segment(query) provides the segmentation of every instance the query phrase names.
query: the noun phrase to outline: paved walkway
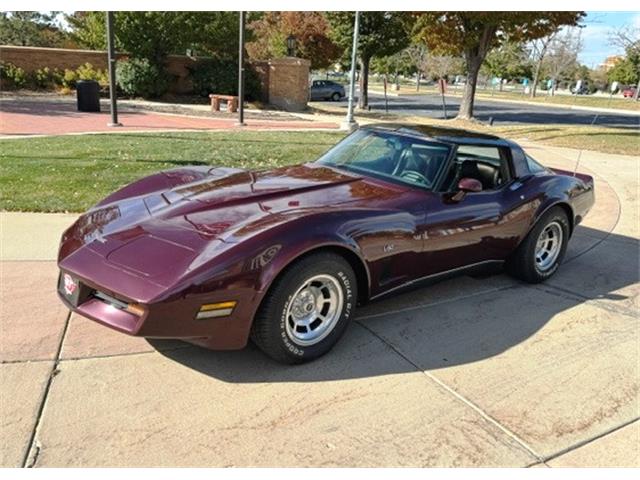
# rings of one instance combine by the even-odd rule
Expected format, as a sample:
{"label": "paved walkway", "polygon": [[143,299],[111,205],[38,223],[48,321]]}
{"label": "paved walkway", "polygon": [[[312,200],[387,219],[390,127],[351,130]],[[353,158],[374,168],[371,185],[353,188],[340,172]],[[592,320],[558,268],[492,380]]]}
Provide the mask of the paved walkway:
{"label": "paved walkway", "polygon": [[[596,175],[597,203],[583,225],[577,228],[563,266],[550,282],[527,286],[503,274],[484,278],[462,277],[363,307],[338,347],[314,364],[288,368],[268,361],[252,347],[239,352],[213,352],[175,342],[152,342],[120,334],[68,313],[56,297],[56,247],[60,233],[74,216],[3,213],[0,218],[2,257],[0,264],[1,289],[0,384],[2,390],[0,443],[3,466],[640,466],[640,330],[638,326],[639,292],[638,158],[583,152],[580,169]],[[578,151],[530,144],[527,151],[548,165],[572,169]]]}
{"label": "paved walkway", "polygon": [[42,135],[52,135],[72,133],[84,133],[136,131],[181,130],[221,130],[237,128],[254,129],[337,129],[339,124],[332,122],[319,122],[307,120],[276,120],[246,119],[246,127],[237,127],[237,117],[231,115],[227,118],[194,116],[138,111],[124,111],[119,114],[119,121],[123,127],[109,127],[110,117],[108,110],[100,113],[92,113],[78,112],[74,101],[62,102],[55,102],[28,98],[22,101],[10,100],[0,100],[0,135],[7,136]]}

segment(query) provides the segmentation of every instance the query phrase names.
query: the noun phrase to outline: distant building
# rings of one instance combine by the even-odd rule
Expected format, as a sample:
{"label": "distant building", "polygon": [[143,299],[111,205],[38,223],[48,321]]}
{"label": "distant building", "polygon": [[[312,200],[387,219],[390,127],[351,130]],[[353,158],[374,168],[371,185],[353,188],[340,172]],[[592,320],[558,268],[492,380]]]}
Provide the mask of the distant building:
{"label": "distant building", "polygon": [[616,64],[624,59],[624,57],[620,55],[614,55],[607,57],[604,61],[600,66],[602,68],[606,71],[608,71],[613,68]]}

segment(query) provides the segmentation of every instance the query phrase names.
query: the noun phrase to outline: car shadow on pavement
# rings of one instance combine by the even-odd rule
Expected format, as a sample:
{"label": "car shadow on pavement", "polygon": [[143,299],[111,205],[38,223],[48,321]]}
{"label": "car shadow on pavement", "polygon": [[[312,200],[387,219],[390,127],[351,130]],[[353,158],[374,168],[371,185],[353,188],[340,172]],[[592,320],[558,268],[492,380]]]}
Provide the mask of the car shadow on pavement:
{"label": "car shadow on pavement", "polygon": [[439,285],[436,295],[429,293],[437,287],[425,287],[369,304],[355,319],[345,335],[332,351],[314,362],[297,366],[280,365],[267,358],[251,342],[243,351],[218,352],[196,347],[159,351],[161,355],[213,378],[229,383],[312,382],[371,377],[445,368],[477,362],[501,354],[535,335],[555,316],[587,302],[616,317],[616,328],[635,332],[636,300],[627,288],[638,283],[638,272],[640,243],[637,239],[580,226],[576,230],[563,264],[555,276],[545,283],[531,286],[501,274],[474,280],[464,276]]}

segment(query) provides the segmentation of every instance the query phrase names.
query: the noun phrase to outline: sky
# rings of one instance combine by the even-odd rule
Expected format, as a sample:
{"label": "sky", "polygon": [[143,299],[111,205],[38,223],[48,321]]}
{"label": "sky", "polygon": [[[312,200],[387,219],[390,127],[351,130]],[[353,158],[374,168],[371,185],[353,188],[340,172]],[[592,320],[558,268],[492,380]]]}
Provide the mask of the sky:
{"label": "sky", "polygon": [[579,61],[583,64],[591,68],[596,67],[604,61],[607,56],[624,53],[620,49],[609,44],[608,32],[624,26],[631,25],[640,28],[640,12],[587,12],[587,15],[583,22],[585,26],[582,31],[583,45],[583,49],[579,56]]}

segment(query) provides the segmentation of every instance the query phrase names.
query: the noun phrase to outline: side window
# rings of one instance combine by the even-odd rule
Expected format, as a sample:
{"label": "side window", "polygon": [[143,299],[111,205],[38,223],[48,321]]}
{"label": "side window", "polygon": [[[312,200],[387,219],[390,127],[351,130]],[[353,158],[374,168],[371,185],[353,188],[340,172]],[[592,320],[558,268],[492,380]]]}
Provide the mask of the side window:
{"label": "side window", "polygon": [[447,176],[443,184],[443,191],[456,191],[458,182],[463,178],[472,178],[481,182],[484,190],[495,190],[500,188],[511,180],[511,172],[509,164],[510,157],[507,149],[502,147],[485,145],[460,145],[457,149],[455,159]]}
{"label": "side window", "polygon": [[494,166],[499,167],[501,163],[500,149],[497,147],[489,146],[462,145],[458,147],[457,156],[463,158],[467,158],[485,162]]}
{"label": "side window", "polygon": [[534,174],[548,171],[547,168],[546,168],[529,156],[529,155],[525,154],[525,156],[528,168],[530,172],[530,173]]}

